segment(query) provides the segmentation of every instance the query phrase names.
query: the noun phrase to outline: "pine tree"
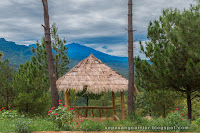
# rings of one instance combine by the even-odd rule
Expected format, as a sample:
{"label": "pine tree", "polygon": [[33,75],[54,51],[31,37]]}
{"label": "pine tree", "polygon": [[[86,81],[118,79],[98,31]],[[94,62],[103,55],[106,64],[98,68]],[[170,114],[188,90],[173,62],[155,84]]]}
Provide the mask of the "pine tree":
{"label": "pine tree", "polygon": [[12,84],[14,72],[13,67],[12,69],[9,65],[9,60],[7,59],[1,62],[0,63],[0,106],[3,107],[3,106],[6,107],[7,110],[13,107],[13,102],[12,102],[14,98],[14,96]]}
{"label": "pine tree", "polygon": [[145,43],[146,46],[145,49],[141,42],[141,52],[145,54],[147,58],[149,58],[152,63],[151,66],[148,62],[137,57],[136,62],[136,66],[137,78],[142,88],[149,89],[161,89],[177,91],[182,92],[187,97],[188,115],[188,119],[192,119],[192,99],[198,96],[198,92],[200,91],[200,62],[200,52],[199,45],[200,39],[199,37],[200,29],[199,25],[200,21],[199,17],[200,15],[200,5],[196,6],[192,6],[189,10],[180,11],[176,9],[173,10],[171,9],[164,10],[162,15],[159,20],[155,20],[154,22],[150,22],[148,29],[148,38],[150,41]]}
{"label": "pine tree", "polygon": [[[69,59],[67,55],[68,53],[68,48],[66,45],[65,47],[66,41],[65,39],[60,39],[57,33],[58,29],[58,28],[55,23],[52,26],[51,30],[51,34],[53,39],[52,42],[52,46],[54,62],[54,66],[56,78],[57,79],[64,75],[68,70],[69,69],[67,66],[69,63]],[[39,66],[39,68],[43,70],[45,75],[43,76],[48,77],[48,67],[46,51],[45,38],[43,37],[41,45],[40,44],[37,40],[36,47],[37,48],[32,47],[32,52],[34,53],[33,58],[32,56],[34,62]]]}
{"label": "pine tree", "polygon": [[49,86],[49,82],[46,77],[42,76],[44,75],[44,71],[33,61],[33,57],[30,62],[28,60],[25,64],[21,65],[14,77],[13,85],[15,96],[14,103],[17,109],[21,112],[25,112],[31,114],[43,114],[47,112],[51,105],[50,104]]}

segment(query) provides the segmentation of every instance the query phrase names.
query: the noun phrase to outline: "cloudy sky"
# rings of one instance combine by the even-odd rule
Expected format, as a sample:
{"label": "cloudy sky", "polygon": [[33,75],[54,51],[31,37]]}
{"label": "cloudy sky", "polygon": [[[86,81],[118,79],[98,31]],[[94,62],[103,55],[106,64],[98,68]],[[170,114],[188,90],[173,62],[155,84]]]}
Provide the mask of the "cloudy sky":
{"label": "cloudy sky", "polygon": [[[127,8],[128,0],[48,0],[49,5],[50,23],[56,22],[58,28],[58,33],[61,38],[67,38],[67,44],[74,42],[79,43],[83,45],[91,47],[95,49],[111,55],[120,56],[127,56],[127,37],[128,35],[126,30],[127,26]],[[19,44],[23,45],[34,44],[38,40],[40,41],[42,37],[44,32],[41,26],[43,23],[43,9],[41,0],[1,0],[0,5],[0,38],[4,38],[9,41],[13,41]],[[185,8],[188,9],[190,4],[196,2],[193,0],[133,0],[134,3],[133,10],[134,13],[133,20],[134,29],[138,31],[134,32],[135,48],[135,55],[139,55],[139,48],[138,41],[140,40],[144,41],[148,39],[146,39],[147,29],[149,22],[159,18],[162,13],[162,9],[169,8],[177,8],[181,10]]]}

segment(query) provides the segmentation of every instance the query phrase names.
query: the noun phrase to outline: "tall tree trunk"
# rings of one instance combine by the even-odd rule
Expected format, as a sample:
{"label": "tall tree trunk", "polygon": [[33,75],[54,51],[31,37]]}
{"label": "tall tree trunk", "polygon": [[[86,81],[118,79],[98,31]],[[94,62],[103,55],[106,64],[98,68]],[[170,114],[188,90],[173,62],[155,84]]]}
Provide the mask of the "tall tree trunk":
{"label": "tall tree trunk", "polygon": [[191,120],[192,116],[192,110],[191,97],[191,93],[189,91],[187,94],[187,100],[188,114],[188,119]]}
{"label": "tall tree trunk", "polygon": [[52,104],[54,107],[58,107],[58,102],[59,98],[58,93],[56,86],[56,79],[54,69],[54,64],[52,51],[51,42],[50,29],[49,22],[48,5],[47,0],[42,0],[44,11],[44,20],[45,26],[42,27],[44,27],[45,35],[45,39],[47,55],[48,68],[49,74],[50,84],[52,99]]}
{"label": "tall tree trunk", "polygon": [[164,103],[163,110],[163,117],[166,118],[166,110],[165,105]]}
{"label": "tall tree trunk", "polygon": [[7,102],[6,100],[7,103],[6,108],[8,111],[9,107],[8,105],[9,103],[9,93],[8,88],[6,88],[7,92],[7,97],[6,95]]}
{"label": "tall tree trunk", "polygon": [[133,48],[133,34],[132,17],[132,0],[129,0],[128,3],[128,56],[129,70],[129,74],[128,91],[128,113],[129,115],[134,113],[134,103],[133,99],[134,93],[133,95],[134,83],[134,65]]}

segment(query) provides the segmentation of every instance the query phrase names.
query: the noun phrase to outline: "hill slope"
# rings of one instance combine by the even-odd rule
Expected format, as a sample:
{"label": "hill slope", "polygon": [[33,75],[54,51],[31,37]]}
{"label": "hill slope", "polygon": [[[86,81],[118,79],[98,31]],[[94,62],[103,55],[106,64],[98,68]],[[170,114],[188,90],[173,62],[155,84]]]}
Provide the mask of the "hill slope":
{"label": "hill slope", "polygon": [[[65,45],[68,46],[68,56],[70,60],[69,69],[70,67],[70,69],[76,65],[82,60],[87,57],[92,53],[93,55],[99,59],[104,63],[127,78],[128,76],[128,58],[126,57],[122,57],[112,56],[93,49],[76,43],[72,43],[72,44]],[[31,51],[31,47],[36,47],[35,43],[28,46],[22,45],[18,45],[13,42],[7,41],[3,38],[0,38],[0,52],[1,50],[4,54],[4,59],[7,58],[9,59],[11,64],[15,64],[17,66],[20,64],[24,64],[28,59],[29,61],[32,55],[33,55]]]}

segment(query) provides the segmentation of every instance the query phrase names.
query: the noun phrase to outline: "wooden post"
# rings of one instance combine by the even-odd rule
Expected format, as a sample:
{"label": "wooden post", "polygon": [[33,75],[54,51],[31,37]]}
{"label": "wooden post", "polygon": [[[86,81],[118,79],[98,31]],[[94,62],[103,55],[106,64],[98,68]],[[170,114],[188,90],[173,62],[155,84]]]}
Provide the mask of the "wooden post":
{"label": "wooden post", "polygon": [[125,113],[124,100],[124,92],[125,91],[121,92],[121,112],[122,114],[121,115],[123,121],[125,118]]}
{"label": "wooden post", "polygon": [[108,109],[106,109],[106,118],[108,118]]}
{"label": "wooden post", "polygon": [[94,117],[93,110],[92,108],[92,117]]}
{"label": "wooden post", "polygon": [[65,105],[66,105],[68,109],[70,109],[71,103],[70,102],[70,98],[69,91],[66,91],[65,94]]}
{"label": "wooden post", "polygon": [[85,108],[84,111],[85,119],[87,117],[86,110]]}
{"label": "wooden post", "polygon": [[77,116],[79,119],[79,110],[78,109],[76,110]]}
{"label": "wooden post", "polygon": [[115,96],[113,91],[112,93],[112,98],[113,110],[113,115],[116,115],[115,106]]}
{"label": "wooden post", "polygon": [[99,109],[99,116],[101,119],[101,109]]}

